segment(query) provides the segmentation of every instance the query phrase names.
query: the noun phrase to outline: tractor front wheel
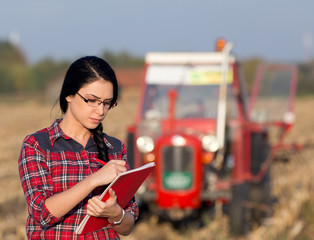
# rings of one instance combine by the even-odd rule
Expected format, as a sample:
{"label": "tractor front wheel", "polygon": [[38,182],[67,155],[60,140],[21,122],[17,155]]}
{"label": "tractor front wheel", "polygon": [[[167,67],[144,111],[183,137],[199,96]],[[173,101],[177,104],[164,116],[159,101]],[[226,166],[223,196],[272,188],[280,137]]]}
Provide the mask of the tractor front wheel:
{"label": "tractor front wheel", "polygon": [[263,220],[271,215],[271,205],[272,201],[271,194],[271,181],[270,172],[268,171],[262,180],[258,183],[251,183],[250,186],[249,202],[253,205],[251,206],[252,212],[252,220],[258,224],[258,225],[262,224]]}

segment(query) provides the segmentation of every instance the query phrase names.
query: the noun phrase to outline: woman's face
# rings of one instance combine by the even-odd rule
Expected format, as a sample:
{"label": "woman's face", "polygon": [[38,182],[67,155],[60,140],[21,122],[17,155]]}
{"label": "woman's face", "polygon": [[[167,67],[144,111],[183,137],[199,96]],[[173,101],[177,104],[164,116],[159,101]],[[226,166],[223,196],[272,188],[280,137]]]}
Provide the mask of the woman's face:
{"label": "woman's face", "polygon": [[92,129],[96,128],[99,124],[105,117],[108,111],[108,107],[103,105],[103,103],[94,107],[89,105],[85,102],[83,98],[90,100],[90,102],[97,100],[108,102],[112,101],[113,95],[113,86],[111,82],[100,79],[89,84],[84,85],[78,92],[78,94],[72,95],[67,97],[68,107],[65,115],[70,118],[73,123],[79,127],[83,127],[87,129]]}

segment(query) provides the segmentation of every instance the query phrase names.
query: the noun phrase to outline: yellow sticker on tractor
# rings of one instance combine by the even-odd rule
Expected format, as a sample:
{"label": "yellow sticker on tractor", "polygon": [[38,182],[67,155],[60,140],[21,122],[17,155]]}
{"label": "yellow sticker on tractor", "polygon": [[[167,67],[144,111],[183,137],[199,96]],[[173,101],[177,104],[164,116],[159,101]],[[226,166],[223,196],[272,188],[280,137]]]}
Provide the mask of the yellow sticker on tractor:
{"label": "yellow sticker on tractor", "polygon": [[[222,81],[222,72],[220,71],[205,71],[195,70],[191,70],[189,73],[189,84],[194,85],[219,85]],[[227,83],[229,84],[233,82],[233,77],[232,70],[229,70],[227,79]]]}

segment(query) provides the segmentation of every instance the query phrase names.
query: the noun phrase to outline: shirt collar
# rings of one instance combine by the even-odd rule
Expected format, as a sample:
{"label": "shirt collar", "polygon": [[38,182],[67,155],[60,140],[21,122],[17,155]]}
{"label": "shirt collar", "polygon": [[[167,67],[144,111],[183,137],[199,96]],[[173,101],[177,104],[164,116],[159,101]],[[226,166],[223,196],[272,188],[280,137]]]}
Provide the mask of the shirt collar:
{"label": "shirt collar", "polygon": [[[49,138],[51,142],[52,147],[53,146],[56,140],[62,137],[67,140],[71,139],[69,136],[65,135],[59,125],[62,120],[62,118],[58,118],[60,119],[56,119],[53,123],[48,129],[49,134]],[[104,141],[107,147],[111,149],[113,149],[113,147],[111,143],[107,140],[106,135],[104,135]],[[92,139],[93,137],[93,133],[91,138],[89,140],[86,147],[89,147],[96,144],[94,140]]]}
{"label": "shirt collar", "polygon": [[57,118],[49,128],[48,127],[49,138],[52,146],[54,145],[55,141],[61,137],[63,137],[65,139],[70,139],[70,137],[66,136],[62,131],[59,124],[62,120],[62,118],[58,119]]}

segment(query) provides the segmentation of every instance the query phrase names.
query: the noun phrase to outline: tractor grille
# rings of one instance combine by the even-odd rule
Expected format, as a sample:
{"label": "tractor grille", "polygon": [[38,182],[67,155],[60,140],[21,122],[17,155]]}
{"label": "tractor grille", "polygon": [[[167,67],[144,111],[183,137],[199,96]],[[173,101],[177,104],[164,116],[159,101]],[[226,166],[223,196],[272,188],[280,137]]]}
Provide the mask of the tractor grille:
{"label": "tractor grille", "polygon": [[190,189],[193,184],[193,148],[186,146],[182,147],[166,146],[162,149],[163,182],[164,189],[175,190],[183,190]]}

